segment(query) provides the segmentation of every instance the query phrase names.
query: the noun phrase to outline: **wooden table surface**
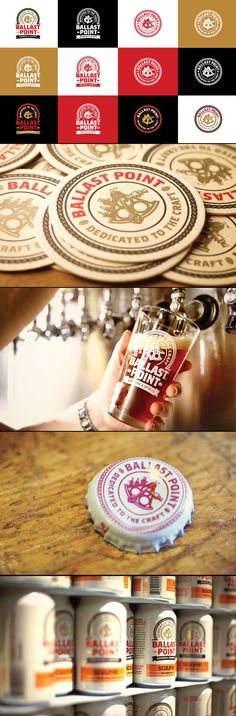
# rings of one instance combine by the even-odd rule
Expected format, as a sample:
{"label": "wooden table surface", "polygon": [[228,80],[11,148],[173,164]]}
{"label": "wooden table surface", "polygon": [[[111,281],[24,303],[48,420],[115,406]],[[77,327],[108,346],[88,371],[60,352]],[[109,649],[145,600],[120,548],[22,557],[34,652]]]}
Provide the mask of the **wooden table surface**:
{"label": "wooden table surface", "polygon": [[[22,272],[0,272],[0,287],[22,287],[26,286],[43,287],[49,286],[54,287],[78,287],[104,285],[90,280],[79,277],[62,270],[58,270],[50,267],[47,267],[42,269]],[[167,280],[161,276],[156,278],[152,278],[144,281],[133,282],[126,284],[119,283],[119,286],[157,286],[172,286],[173,282]],[[115,287],[117,284],[113,284]]]}
{"label": "wooden table surface", "polygon": [[[0,574],[115,574],[156,573],[163,574],[236,573],[236,517],[235,513],[236,483],[236,454],[235,433],[115,433],[6,433],[0,435],[1,473]],[[84,503],[84,498],[88,483],[99,469],[115,459],[138,456],[155,456],[170,462],[183,472],[193,490],[195,505],[193,525],[187,528],[185,535],[177,540],[174,547],[162,549],[159,554],[136,555],[122,552],[106,542],[93,528]]]}

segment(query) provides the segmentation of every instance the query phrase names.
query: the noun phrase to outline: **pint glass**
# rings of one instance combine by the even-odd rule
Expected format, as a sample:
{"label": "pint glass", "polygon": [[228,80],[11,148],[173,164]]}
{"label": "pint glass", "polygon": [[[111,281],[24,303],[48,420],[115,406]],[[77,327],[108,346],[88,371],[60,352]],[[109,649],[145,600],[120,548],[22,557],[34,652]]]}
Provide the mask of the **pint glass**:
{"label": "pint glass", "polygon": [[153,418],[152,405],[156,401],[161,402],[165,399],[166,389],[173,382],[198,335],[199,331],[198,326],[181,313],[176,313],[158,306],[148,306],[142,308],[139,313],[132,333],[118,382],[115,388],[108,411],[111,415],[122,422],[139,429],[145,429],[145,425]]}

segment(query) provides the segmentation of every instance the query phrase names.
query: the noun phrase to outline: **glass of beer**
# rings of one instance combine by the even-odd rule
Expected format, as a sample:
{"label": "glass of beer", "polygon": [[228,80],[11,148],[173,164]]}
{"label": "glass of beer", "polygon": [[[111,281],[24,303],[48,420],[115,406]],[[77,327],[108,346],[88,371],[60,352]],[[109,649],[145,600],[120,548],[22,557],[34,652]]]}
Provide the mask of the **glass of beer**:
{"label": "glass of beer", "polygon": [[145,430],[145,424],[153,419],[152,406],[154,402],[161,402],[165,400],[167,388],[175,379],[180,369],[199,333],[199,327],[183,313],[174,312],[168,309],[156,306],[147,306],[140,309],[125,356],[118,382],[115,388],[108,410],[109,414],[122,422],[139,429]]}

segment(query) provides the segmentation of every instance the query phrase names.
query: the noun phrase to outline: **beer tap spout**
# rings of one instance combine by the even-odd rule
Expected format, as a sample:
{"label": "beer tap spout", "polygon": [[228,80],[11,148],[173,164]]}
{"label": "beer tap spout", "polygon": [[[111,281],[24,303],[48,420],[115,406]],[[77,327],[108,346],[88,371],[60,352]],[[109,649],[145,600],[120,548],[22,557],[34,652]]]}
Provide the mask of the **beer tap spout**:
{"label": "beer tap spout", "polygon": [[236,334],[236,287],[228,287],[224,296],[224,301],[228,307],[228,319],[225,328],[226,333],[232,334]]}
{"label": "beer tap spout", "polygon": [[82,342],[86,342],[88,339],[91,332],[95,325],[95,323],[92,319],[89,313],[87,303],[87,296],[83,288],[78,288],[78,314],[79,312],[78,322],[76,327]]}
{"label": "beer tap spout", "polygon": [[113,305],[113,294],[112,289],[108,288],[103,290],[102,300],[101,302],[99,314],[97,322],[102,332],[103,337],[110,339],[113,337],[115,330],[116,325],[122,318],[114,312]]}
{"label": "beer tap spout", "polygon": [[173,288],[171,293],[171,297],[170,310],[177,313],[182,313],[186,316],[185,312],[184,301],[186,297],[186,289],[184,288]]}
{"label": "beer tap spout", "polygon": [[143,293],[141,288],[134,288],[131,300],[131,306],[123,316],[123,322],[126,329],[128,329],[132,330],[140,309],[142,307],[143,299]]}

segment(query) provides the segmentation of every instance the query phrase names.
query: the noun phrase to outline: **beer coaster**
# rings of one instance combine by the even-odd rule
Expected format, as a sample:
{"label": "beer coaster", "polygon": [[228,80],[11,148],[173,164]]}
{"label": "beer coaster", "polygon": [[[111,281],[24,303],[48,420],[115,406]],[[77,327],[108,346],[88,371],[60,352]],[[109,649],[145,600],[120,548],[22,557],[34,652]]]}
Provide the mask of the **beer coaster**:
{"label": "beer coaster", "polygon": [[168,279],[186,284],[201,286],[235,285],[236,279],[236,216],[211,216],[209,215],[202,233],[193,248],[183,261],[170,271],[166,272],[165,275]]}
{"label": "beer coaster", "polygon": [[96,165],[102,162],[106,163],[118,161],[134,161],[140,154],[143,148],[143,144],[44,144],[39,148],[44,158],[57,169],[67,174],[72,170],[81,169]]}
{"label": "beer coaster", "polygon": [[92,258],[79,250],[77,247],[71,245],[67,238],[61,238],[55,231],[50,221],[48,207],[42,206],[37,214],[36,227],[36,235],[40,244],[52,261],[56,261],[56,268],[63,269],[78,276],[101,282],[108,281],[111,283],[122,283],[135,281],[157,276],[172,267],[186,256],[186,251],[164,260],[151,263],[136,264],[131,264],[114,263],[107,260],[96,258]]}
{"label": "beer coaster", "polygon": [[185,478],[176,468],[162,461],[153,458],[143,457],[125,459],[107,466],[96,475],[89,485],[86,498],[86,502],[89,514],[94,524],[95,529],[102,534],[105,540],[123,550],[139,553],[146,552],[158,552],[162,546],[173,544],[177,536],[184,534],[185,526],[191,523],[191,516],[194,509],[192,492]]}
{"label": "beer coaster", "polygon": [[143,160],[159,167],[176,172],[180,176],[186,179],[196,187],[204,201],[206,212],[210,214],[220,214],[225,215],[236,213],[236,150],[233,145],[221,144],[166,144],[164,145],[153,145],[153,147],[143,154]]}
{"label": "beer coaster", "polygon": [[68,239],[72,245],[91,256],[126,263],[152,261],[167,258],[188,248],[200,234],[205,220],[205,209],[201,198],[194,187],[176,174],[145,164],[116,163],[91,168],[82,173],[75,172],[64,179],[49,205],[50,217],[56,233]]}
{"label": "beer coaster", "polygon": [[58,178],[46,173],[35,172],[32,168],[14,172],[1,176],[0,181],[0,271],[19,271],[39,268],[51,264],[52,260],[44,253],[37,239],[35,226],[36,216],[39,208],[50,196],[59,182]]}
{"label": "beer coaster", "polygon": [[39,153],[39,149],[37,145],[31,144],[0,144],[0,173],[6,173],[19,167],[23,166],[33,160]]}
{"label": "beer coaster", "polygon": [[46,161],[42,155],[40,155],[36,157],[36,159],[31,163],[29,164],[30,168],[36,169],[44,173],[50,173],[60,178],[66,176],[62,172],[54,167],[48,162]]}

